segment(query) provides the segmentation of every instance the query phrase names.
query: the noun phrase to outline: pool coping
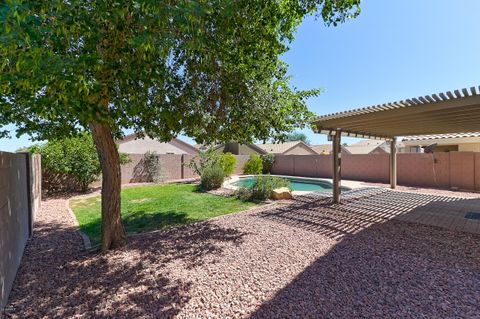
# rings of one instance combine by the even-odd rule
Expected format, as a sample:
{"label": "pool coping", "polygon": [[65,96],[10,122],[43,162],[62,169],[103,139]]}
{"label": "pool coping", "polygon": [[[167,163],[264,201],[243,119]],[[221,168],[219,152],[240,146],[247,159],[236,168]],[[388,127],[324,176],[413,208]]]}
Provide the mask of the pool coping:
{"label": "pool coping", "polygon": [[[239,188],[233,184],[241,179],[241,178],[259,176],[268,176],[268,174],[257,175],[253,175],[249,174],[250,175],[233,175],[227,180],[223,183],[222,187],[229,189],[236,190]],[[357,181],[346,180],[342,180],[340,185],[353,189],[369,187],[375,187],[373,186],[366,186],[363,182]],[[315,181],[321,180],[326,181],[333,183],[333,180],[330,178],[316,178],[299,176],[283,175],[274,175],[270,175],[273,176],[287,178],[291,178],[293,179],[298,178]],[[319,192],[320,191],[292,191],[292,195],[302,195]],[[322,193],[329,193],[327,192],[320,192]]]}

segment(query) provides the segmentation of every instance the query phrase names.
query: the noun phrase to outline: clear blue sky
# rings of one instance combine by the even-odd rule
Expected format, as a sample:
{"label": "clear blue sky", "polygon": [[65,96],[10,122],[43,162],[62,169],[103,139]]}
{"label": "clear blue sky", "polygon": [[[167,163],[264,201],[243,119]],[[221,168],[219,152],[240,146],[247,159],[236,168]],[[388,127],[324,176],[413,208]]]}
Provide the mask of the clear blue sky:
{"label": "clear blue sky", "polygon": [[[325,91],[320,97],[308,101],[309,109],[318,114],[323,114],[392,101],[476,85],[480,85],[480,41],[478,40],[480,0],[405,0],[401,1],[363,0],[361,16],[337,27],[325,27],[322,22],[309,18],[299,27],[295,41],[291,45],[291,50],[283,57],[289,65],[292,78],[292,85],[300,89],[324,87]],[[24,137],[20,139],[0,140],[0,150],[12,151],[29,143],[28,138]],[[313,144],[326,143],[326,136],[314,134],[310,130],[305,130]],[[354,138],[346,142],[355,142]]]}

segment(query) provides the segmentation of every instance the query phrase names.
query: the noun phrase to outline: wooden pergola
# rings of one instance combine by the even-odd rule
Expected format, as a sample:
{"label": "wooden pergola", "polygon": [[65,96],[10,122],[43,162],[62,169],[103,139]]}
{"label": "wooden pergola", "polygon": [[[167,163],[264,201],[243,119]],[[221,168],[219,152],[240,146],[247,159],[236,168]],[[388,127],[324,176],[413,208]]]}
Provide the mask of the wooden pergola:
{"label": "wooden pergola", "polygon": [[333,146],[333,203],[340,203],[341,169],[341,136],[347,136],[372,139],[380,139],[390,141],[390,183],[392,188],[396,187],[397,180],[396,167],[396,139],[400,136],[435,134],[475,132],[480,131],[480,87],[470,87],[472,88],[451,91],[398,101],[321,116],[313,121],[317,133],[327,134],[332,138]]}

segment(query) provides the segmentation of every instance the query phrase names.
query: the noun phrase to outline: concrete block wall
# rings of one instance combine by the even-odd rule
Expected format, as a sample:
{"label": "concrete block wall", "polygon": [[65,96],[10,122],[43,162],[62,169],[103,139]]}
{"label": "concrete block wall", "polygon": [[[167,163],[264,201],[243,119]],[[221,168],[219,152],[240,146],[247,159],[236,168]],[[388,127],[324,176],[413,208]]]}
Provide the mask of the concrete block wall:
{"label": "concrete block wall", "polygon": [[[184,165],[189,163],[194,157],[194,155],[185,154],[181,155],[177,154],[159,154],[158,157],[160,161],[163,173],[166,181],[189,179],[198,177],[192,170]],[[122,184],[146,182],[148,181],[148,174],[143,160],[144,154],[129,154],[131,162],[121,166]],[[234,173],[237,174],[241,174],[244,163],[248,160],[249,156],[247,155],[235,155],[237,161]],[[98,181],[95,185],[101,185]]]}
{"label": "concrete block wall", "polygon": [[[434,154],[404,153],[397,154],[397,180],[399,185],[439,188],[452,188],[470,191],[480,191],[480,153],[474,152],[443,152]],[[347,154],[343,153],[342,158],[342,179],[358,180],[360,181],[389,183],[389,154]],[[311,177],[332,178],[332,155],[278,155],[272,170],[272,174]]]}
{"label": "concrete block wall", "polygon": [[16,154],[0,152],[0,314],[7,301],[8,297],[28,239],[32,233],[34,217],[40,206],[41,186],[41,167],[39,155],[23,154]]}

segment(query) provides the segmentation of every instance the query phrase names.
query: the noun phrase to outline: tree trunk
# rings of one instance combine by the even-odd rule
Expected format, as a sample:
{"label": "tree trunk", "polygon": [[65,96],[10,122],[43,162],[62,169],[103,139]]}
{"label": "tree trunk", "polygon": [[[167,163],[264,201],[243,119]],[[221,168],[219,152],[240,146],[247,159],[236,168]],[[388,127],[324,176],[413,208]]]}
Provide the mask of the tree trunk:
{"label": "tree trunk", "polygon": [[120,247],[127,243],[126,235],[121,218],[121,175],[119,154],[112,135],[111,129],[106,125],[94,122],[90,126],[93,138],[97,151],[102,171],[102,188],[101,193],[102,209],[101,213],[102,217],[101,232],[101,248],[102,252]]}

